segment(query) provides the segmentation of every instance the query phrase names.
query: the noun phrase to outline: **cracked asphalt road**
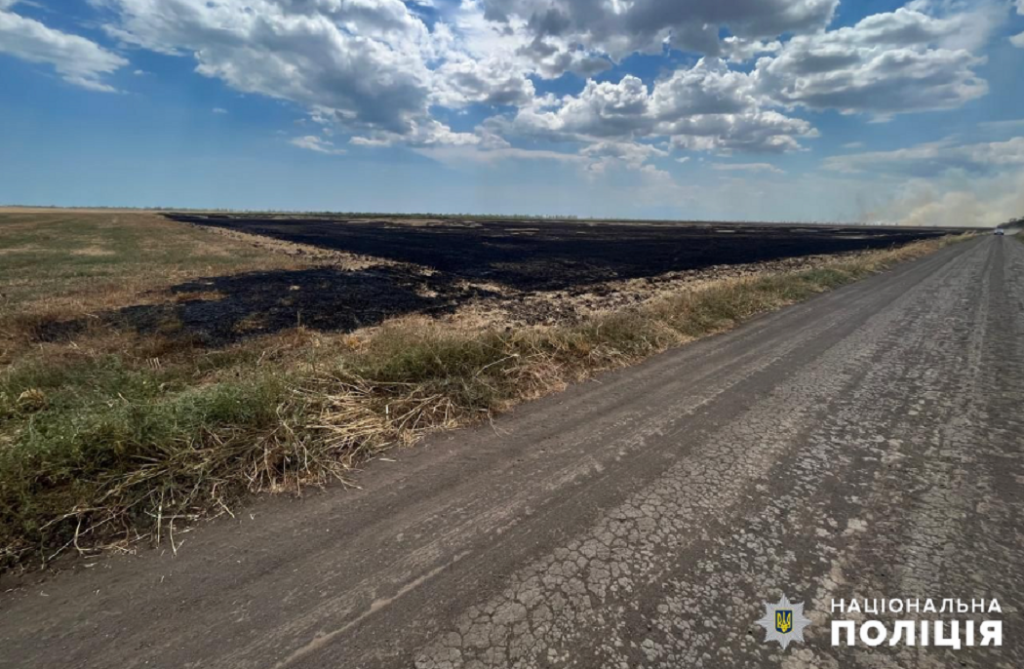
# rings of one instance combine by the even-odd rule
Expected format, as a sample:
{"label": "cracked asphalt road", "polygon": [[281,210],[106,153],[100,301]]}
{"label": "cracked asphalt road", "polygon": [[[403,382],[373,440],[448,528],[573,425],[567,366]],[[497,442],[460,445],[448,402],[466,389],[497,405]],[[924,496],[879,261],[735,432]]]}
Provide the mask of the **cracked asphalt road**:
{"label": "cracked asphalt road", "polygon": [[[490,426],[444,435],[368,467],[355,491],[333,490],[298,500],[262,500],[237,518],[206,524],[188,535],[176,558],[169,551],[112,559],[50,577],[4,583],[0,606],[0,667],[346,668],[621,667],[969,667],[1007,669],[1024,666],[1024,409],[1024,243],[985,236],[880,275],[521,408]],[[829,626],[831,598],[998,598],[1003,610],[1003,646],[954,650],[936,647],[831,647]],[[781,594],[806,605],[806,640],[783,651],[754,623]]]}

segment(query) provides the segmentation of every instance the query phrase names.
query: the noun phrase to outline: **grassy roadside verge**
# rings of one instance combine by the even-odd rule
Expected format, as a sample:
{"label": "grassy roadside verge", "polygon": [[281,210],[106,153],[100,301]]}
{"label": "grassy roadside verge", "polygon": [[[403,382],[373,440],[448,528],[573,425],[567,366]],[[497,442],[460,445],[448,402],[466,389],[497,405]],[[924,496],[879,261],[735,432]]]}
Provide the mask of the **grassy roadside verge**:
{"label": "grassy roadside verge", "polygon": [[269,360],[253,349],[230,350],[173,366],[113,352],[69,359],[59,366],[32,359],[12,366],[0,376],[0,569],[26,563],[44,563],[66,553],[153,540],[171,542],[189,521],[229,508],[244,495],[265,490],[296,490],[344,477],[351,467],[393,444],[413,442],[428,431],[470,424],[604,370],[630,364],[667,348],[729,328],[750,317],[788,305],[931,252],[950,241],[946,238],[830,261],[810,271],[725,281],[568,326],[514,330],[455,330],[426,319],[407,319],[387,324],[365,340],[320,342],[315,334],[299,332],[291,355]]}

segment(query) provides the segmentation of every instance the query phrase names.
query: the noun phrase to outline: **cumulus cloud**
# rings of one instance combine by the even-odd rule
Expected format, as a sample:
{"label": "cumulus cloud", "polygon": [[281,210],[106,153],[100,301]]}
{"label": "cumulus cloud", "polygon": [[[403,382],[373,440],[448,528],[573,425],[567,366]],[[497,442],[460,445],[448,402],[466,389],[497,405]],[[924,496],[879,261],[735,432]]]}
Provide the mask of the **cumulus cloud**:
{"label": "cumulus cloud", "polygon": [[371,147],[390,146],[400,144],[416,148],[428,147],[444,145],[461,146],[470,146],[482,144],[482,139],[478,134],[452,131],[448,126],[432,118],[425,118],[411,121],[409,127],[402,132],[394,132],[383,130],[374,130],[363,135],[353,137],[350,141],[355,145]]}
{"label": "cumulus cloud", "polygon": [[605,172],[609,166],[620,164],[633,169],[642,169],[647,161],[655,157],[667,157],[668,152],[653,145],[629,142],[601,141],[584,148],[580,153],[594,162],[589,164],[588,169],[593,172]]}
{"label": "cumulus cloud", "polygon": [[799,138],[815,137],[817,133],[809,122],[761,107],[765,99],[756,90],[757,84],[750,74],[730,70],[720,58],[701,59],[693,68],[676,70],[671,76],[656,83],[651,91],[639,77],[627,75],[617,83],[588,81],[579,95],[565,97],[556,104],[521,109],[511,122],[498,124],[499,131],[555,141],[623,141],[663,137],[679,150],[781,152],[801,149]]}
{"label": "cumulus cloud", "polygon": [[765,153],[783,153],[801,150],[800,138],[814,138],[820,134],[808,121],[786,116],[776,111],[752,109],[741,114],[700,115],[683,119],[664,125],[665,132],[671,134],[671,144],[678,149],[703,151]]}
{"label": "cumulus cloud", "polygon": [[53,29],[36,20],[28,18],[7,10],[15,5],[14,0],[0,0],[0,51],[30,62],[50,64],[65,81],[76,86],[100,92],[115,92],[116,88],[104,82],[102,78],[129,64],[125,58],[85,38]]}
{"label": "cumulus cloud", "polygon": [[457,109],[470,105],[513,106],[529,105],[536,95],[525,60],[514,53],[525,43],[522,39],[503,39],[485,24],[482,11],[467,1],[450,17],[452,23],[438,22],[431,28],[402,0],[362,0],[356,3],[333,0],[224,0],[215,3],[204,0],[91,0],[110,11],[117,19],[105,27],[109,35],[125,43],[170,55],[195,58],[198,74],[221,79],[236,90],[287,100],[304,106],[321,119],[328,119],[358,136],[358,143],[375,146],[400,142],[413,146],[474,143],[463,133],[454,132],[431,115],[433,105]]}
{"label": "cumulus cloud", "polygon": [[653,114],[660,119],[671,121],[680,117],[707,114],[733,114],[745,111],[759,104],[754,81],[750,75],[729,69],[725,62],[716,58],[703,58],[691,69],[677,69],[670,77],[656,84],[651,100]]}
{"label": "cumulus cloud", "polygon": [[971,54],[963,40],[978,41],[991,24],[988,11],[965,12],[938,18],[913,9],[901,8],[894,12],[872,15],[853,26],[814,34],[797,36],[787,42],[778,55],[759,59],[755,73],[762,92],[782,105],[799,105],[813,109],[837,109],[845,113],[867,112],[883,117],[897,113],[953,108],[987,93],[987,84],[974,73],[974,68],[984,63],[984,58]]}
{"label": "cumulus cloud", "polygon": [[[986,93],[987,85],[974,71],[984,60],[975,54],[992,30],[999,5],[985,0],[967,6],[957,0],[915,0],[900,10],[868,16],[854,26],[828,30],[839,0],[628,0],[462,0],[440,4],[386,0],[88,0],[105,11],[107,34],[124,44],[194,60],[197,73],[219,79],[236,90],[300,104],[325,131],[336,127],[355,146],[405,145],[432,155],[458,156],[487,152],[483,160],[521,156],[525,142],[552,142],[551,150],[571,151],[594,171],[615,164],[639,171],[674,150],[718,153],[778,153],[804,150],[817,131],[804,114],[829,108],[884,119],[894,114],[954,107]],[[701,58],[649,79],[629,74],[609,82],[589,78],[635,53],[662,54],[667,47],[697,52]],[[474,131],[453,131],[437,108],[466,113],[480,105],[494,110]],[[580,90],[565,96],[538,95],[539,80],[558,77],[569,71],[586,78]]]}
{"label": "cumulus cloud", "polygon": [[797,34],[820,30],[830,22],[839,0],[740,0],[729,2],[714,0],[689,0],[685,2],[665,2],[661,0],[634,0],[630,2],[596,2],[589,0],[482,0],[487,19],[518,27],[520,21],[533,39],[533,49],[564,50],[559,45],[577,45],[606,54],[617,61],[633,53],[661,53],[664,43],[681,50],[692,51],[715,56],[721,52],[720,32],[724,27],[741,43],[748,46],[758,38],[773,38],[784,33]]}
{"label": "cumulus cloud", "polygon": [[1019,48],[1024,48],[1024,31],[1010,38],[1010,43]]}
{"label": "cumulus cloud", "polygon": [[612,66],[606,55],[596,50],[584,48],[581,44],[559,37],[533,35],[529,27],[530,19],[516,16],[499,23],[489,20],[477,0],[463,0],[456,7],[447,9],[443,14],[445,23],[435,25],[434,34],[444,41],[449,53],[464,54],[477,61],[500,61],[507,74],[530,74],[546,79],[557,78],[569,70],[584,77],[592,76]]}
{"label": "cumulus cloud", "polygon": [[331,110],[339,121],[355,127],[404,134],[426,116],[430,87],[430,71],[424,63],[431,47],[427,29],[400,0],[376,0],[354,3],[301,0],[224,0],[215,3],[202,0],[95,0],[115,10],[119,19],[107,32],[125,42],[163,53],[194,56],[199,74],[221,79],[237,90],[289,100],[306,106]]}
{"label": "cumulus cloud", "polygon": [[514,119],[511,129],[516,133],[559,140],[577,140],[587,137],[617,137],[626,139],[650,133],[653,120],[649,113],[650,95],[644,82],[638,77],[627,75],[618,83],[588,80],[583,90],[577,95],[564,97],[555,110],[542,107],[532,107],[521,109]]}
{"label": "cumulus cloud", "polygon": [[782,49],[782,44],[779,40],[766,41],[755,39],[747,39],[734,36],[728,36],[721,41],[721,54],[724,59],[731,61],[743,62],[763,54],[776,53]]}
{"label": "cumulus cloud", "polygon": [[438,85],[432,97],[436,103],[451,108],[457,108],[473,103],[495,106],[523,106],[531,103],[535,96],[535,87],[523,70],[514,63],[497,58],[478,60],[464,54],[457,54],[436,69],[434,75]]}

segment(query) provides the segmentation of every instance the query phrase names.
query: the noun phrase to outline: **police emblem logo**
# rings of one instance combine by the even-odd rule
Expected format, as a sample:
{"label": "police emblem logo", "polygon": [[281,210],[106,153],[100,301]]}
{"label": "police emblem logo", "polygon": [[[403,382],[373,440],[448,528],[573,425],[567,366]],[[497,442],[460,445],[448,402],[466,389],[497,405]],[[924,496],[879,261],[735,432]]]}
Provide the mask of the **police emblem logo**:
{"label": "police emblem logo", "polygon": [[792,628],[792,619],[793,617],[792,610],[777,610],[775,613],[775,627],[776,631],[782,634],[788,634]]}
{"label": "police emblem logo", "polygon": [[765,603],[765,616],[756,623],[765,628],[766,632],[765,642],[778,641],[782,649],[786,649],[791,642],[795,641],[804,642],[803,629],[811,623],[803,614],[803,603],[790,603],[784,594],[777,604]]}

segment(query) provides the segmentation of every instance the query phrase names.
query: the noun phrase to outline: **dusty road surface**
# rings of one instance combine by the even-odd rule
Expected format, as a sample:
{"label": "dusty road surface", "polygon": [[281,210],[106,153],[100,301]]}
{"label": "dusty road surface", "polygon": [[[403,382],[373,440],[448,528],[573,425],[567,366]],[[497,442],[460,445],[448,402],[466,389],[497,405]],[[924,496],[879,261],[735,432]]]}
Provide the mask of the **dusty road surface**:
{"label": "dusty road surface", "polygon": [[[300,500],[272,499],[188,533],[180,550],[111,559],[42,580],[4,581],[0,604],[0,667],[333,668],[420,667],[943,667],[1016,668],[1024,665],[1024,243],[994,236],[970,241],[715,337],[522,408],[494,425],[445,435],[372,464],[359,480],[362,490],[332,490]],[[1003,621],[1001,647],[831,646],[829,601],[854,598],[998,600],[1002,613],[959,617]],[[811,625],[784,651],[755,623],[781,595],[803,604]],[[921,612],[910,618],[951,619]]]}

